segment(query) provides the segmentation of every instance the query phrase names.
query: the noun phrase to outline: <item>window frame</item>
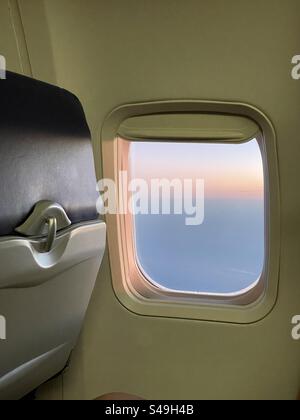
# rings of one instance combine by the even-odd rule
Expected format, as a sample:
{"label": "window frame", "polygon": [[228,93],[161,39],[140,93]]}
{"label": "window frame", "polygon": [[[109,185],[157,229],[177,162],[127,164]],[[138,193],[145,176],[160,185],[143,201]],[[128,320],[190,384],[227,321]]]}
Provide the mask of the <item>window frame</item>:
{"label": "window frame", "polygon": [[[279,184],[275,132],[269,120],[258,110],[248,105],[236,103],[206,102],[199,101],[173,101],[128,105],[117,108],[106,120],[102,130],[103,177],[112,179],[118,183],[119,179],[119,171],[128,170],[128,158],[129,146],[131,139],[121,139],[118,133],[121,125],[127,118],[142,115],[152,115],[160,113],[176,112],[219,113],[236,116],[244,116],[255,121],[261,129],[261,135],[256,137],[261,150],[264,168],[265,186],[265,266],[261,277],[256,286],[245,290],[244,293],[222,294],[204,294],[192,292],[184,293],[173,291],[156,286],[146,278],[139,266],[135,247],[134,216],[129,214],[105,215],[108,227],[108,241],[114,291],[120,302],[128,309],[133,312],[141,315],[238,323],[251,323],[263,318],[271,311],[276,302],[278,290],[280,243],[280,217]],[[122,190],[117,193],[122,194]]]}
{"label": "window frame", "polygon": [[[157,292],[162,294],[166,297],[181,301],[202,300],[209,298],[211,302],[222,302],[233,305],[247,305],[257,300],[264,291],[265,287],[264,280],[265,262],[266,258],[264,258],[264,264],[260,276],[247,287],[235,292],[214,292],[201,292],[185,290],[177,290],[163,286],[154,279],[145,271],[142,264],[139,259],[136,240],[136,227],[134,215],[129,214],[126,218],[124,227],[126,231],[128,254],[128,260],[135,260],[134,269],[131,267],[130,277],[135,279],[136,289],[141,295],[149,297],[149,282],[150,284],[150,296],[155,296]],[[120,161],[120,170],[128,172],[128,183],[132,179],[130,167],[130,145],[136,141],[117,136],[118,146],[118,150]],[[180,144],[209,144],[230,144],[211,141],[188,141],[181,140]],[[256,139],[262,158],[262,140],[260,135],[253,139],[235,143],[229,143],[238,145],[247,143]],[[266,212],[264,212],[264,256],[268,245],[266,238],[267,231],[266,227]],[[263,161],[263,169],[264,183],[265,185],[265,169]],[[266,195],[264,186],[264,206],[265,208]],[[152,143],[156,141],[147,140],[146,143]],[[168,141],[168,143],[177,143],[174,141]]]}

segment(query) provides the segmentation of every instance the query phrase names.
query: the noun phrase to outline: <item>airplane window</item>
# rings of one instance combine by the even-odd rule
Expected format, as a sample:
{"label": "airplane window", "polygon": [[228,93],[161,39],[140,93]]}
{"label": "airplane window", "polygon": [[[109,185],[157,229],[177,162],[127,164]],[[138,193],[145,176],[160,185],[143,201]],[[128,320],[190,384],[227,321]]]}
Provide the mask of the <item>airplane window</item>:
{"label": "airplane window", "polygon": [[139,268],[146,279],[159,288],[174,291],[218,295],[240,294],[256,286],[262,275],[265,257],[265,225],[264,174],[262,156],[257,139],[239,144],[154,142],[131,142],[129,152],[130,179],[134,186],[133,214],[136,257]]}

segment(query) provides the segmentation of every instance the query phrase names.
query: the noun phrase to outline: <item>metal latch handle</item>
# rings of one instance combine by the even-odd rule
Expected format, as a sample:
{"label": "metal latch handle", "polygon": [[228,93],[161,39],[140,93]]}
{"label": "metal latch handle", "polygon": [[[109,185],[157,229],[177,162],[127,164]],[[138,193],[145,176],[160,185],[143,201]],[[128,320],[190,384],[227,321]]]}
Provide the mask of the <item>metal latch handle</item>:
{"label": "metal latch handle", "polygon": [[46,243],[43,252],[50,252],[53,246],[57,236],[57,232],[70,226],[71,222],[62,206],[56,203],[49,201],[40,201],[35,207],[32,213],[22,225],[15,229],[17,232],[27,237],[46,237]]}
{"label": "metal latch handle", "polygon": [[57,234],[57,220],[55,217],[51,217],[47,220],[48,230],[48,234],[46,243],[45,248],[45,252],[50,252],[52,248],[56,238]]}

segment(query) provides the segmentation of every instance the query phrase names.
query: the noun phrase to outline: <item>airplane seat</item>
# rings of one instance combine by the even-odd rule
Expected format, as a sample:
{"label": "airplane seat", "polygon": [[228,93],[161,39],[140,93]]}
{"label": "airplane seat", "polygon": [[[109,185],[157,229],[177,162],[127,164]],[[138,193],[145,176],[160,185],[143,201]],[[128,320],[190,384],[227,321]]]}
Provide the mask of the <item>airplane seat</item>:
{"label": "airplane seat", "polygon": [[99,219],[96,209],[98,194],[96,190],[96,179],[90,133],[81,104],[75,96],[65,90],[23,76],[8,72],[7,79],[0,81],[0,264],[0,315],[1,319],[0,340],[0,400],[19,399],[58,373],[65,367],[79,334],[96,279],[105,249],[106,227],[104,222]]}

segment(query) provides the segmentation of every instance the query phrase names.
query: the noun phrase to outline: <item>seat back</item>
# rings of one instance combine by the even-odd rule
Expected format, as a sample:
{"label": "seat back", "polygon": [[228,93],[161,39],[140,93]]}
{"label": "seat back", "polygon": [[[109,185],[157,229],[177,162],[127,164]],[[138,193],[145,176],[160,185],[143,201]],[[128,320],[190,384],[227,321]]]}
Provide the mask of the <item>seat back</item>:
{"label": "seat back", "polygon": [[0,264],[0,315],[5,324],[5,334],[0,337],[0,399],[13,399],[20,398],[63,369],[77,340],[105,249],[106,228],[104,223],[98,219],[96,208],[97,195],[96,180],[90,134],[81,105],[77,98],[65,90],[28,78],[8,72],[6,80],[0,81]]}

